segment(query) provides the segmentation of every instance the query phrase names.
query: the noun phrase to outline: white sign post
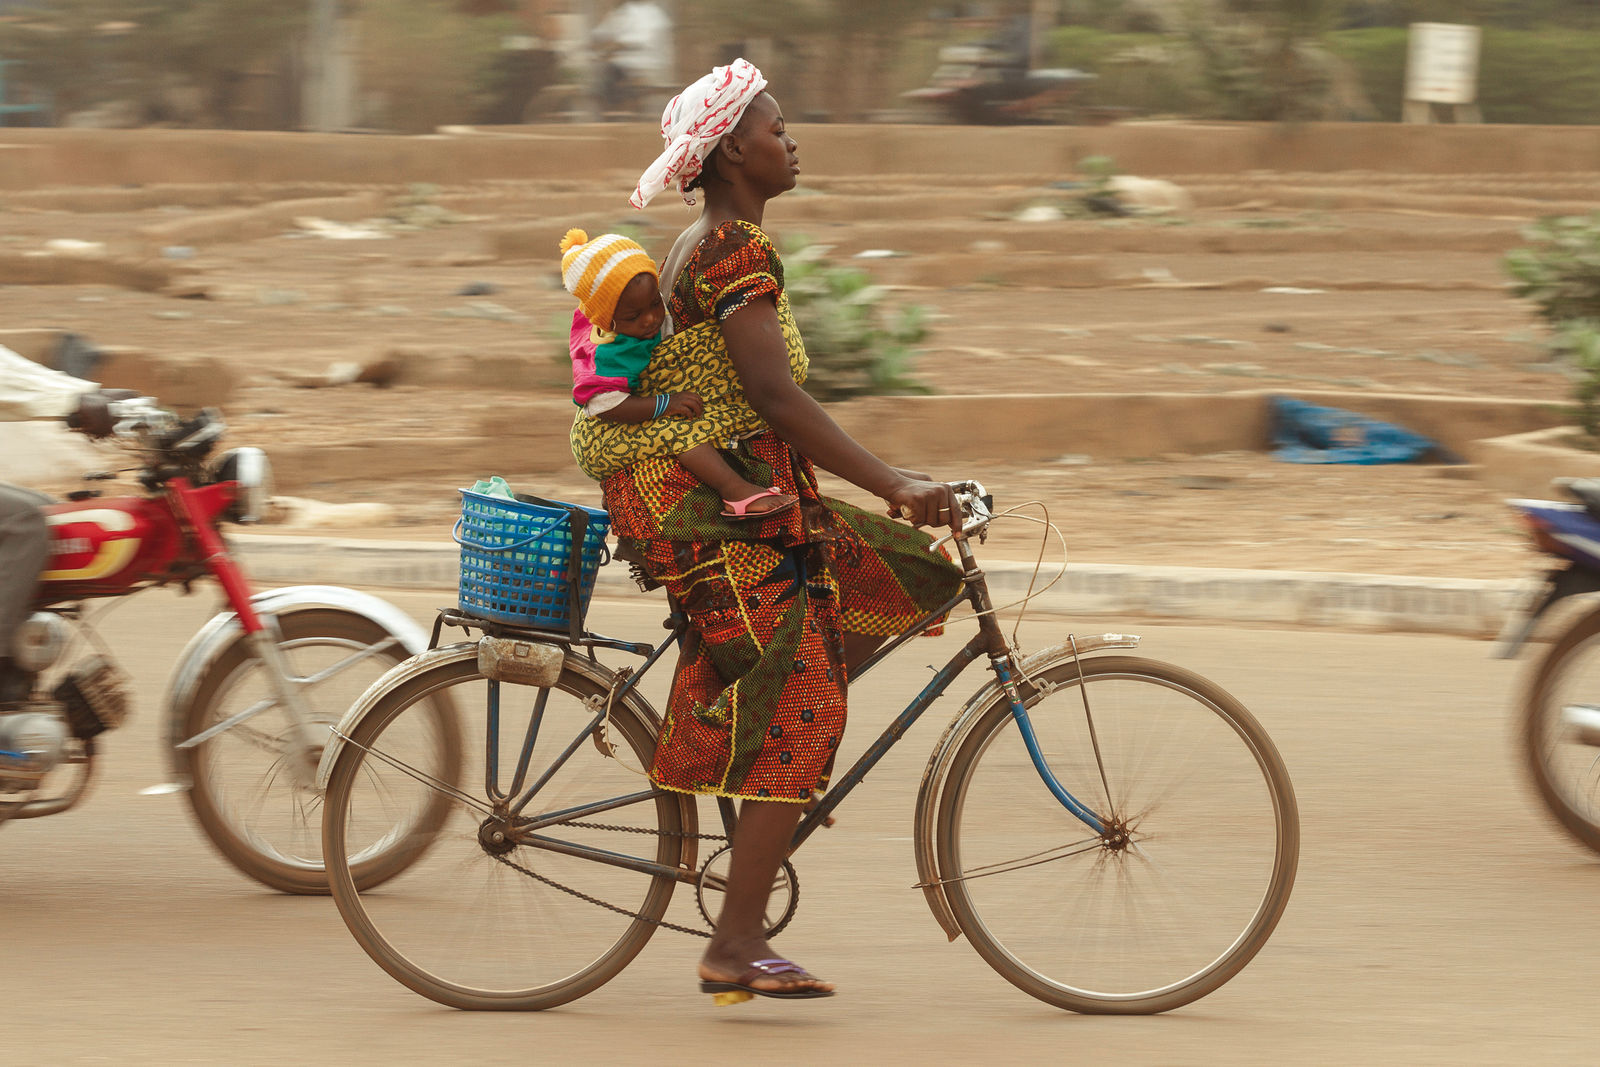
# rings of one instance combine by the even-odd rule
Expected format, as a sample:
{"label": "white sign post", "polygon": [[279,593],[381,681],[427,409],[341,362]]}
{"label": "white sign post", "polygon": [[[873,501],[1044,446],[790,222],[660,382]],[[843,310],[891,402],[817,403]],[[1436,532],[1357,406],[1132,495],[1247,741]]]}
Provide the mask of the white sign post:
{"label": "white sign post", "polygon": [[1481,118],[1476,102],[1481,33],[1477,26],[1439,23],[1415,23],[1410,26],[1403,118],[1404,122],[1428,123],[1433,121],[1435,104],[1450,107],[1455,122],[1480,122]]}

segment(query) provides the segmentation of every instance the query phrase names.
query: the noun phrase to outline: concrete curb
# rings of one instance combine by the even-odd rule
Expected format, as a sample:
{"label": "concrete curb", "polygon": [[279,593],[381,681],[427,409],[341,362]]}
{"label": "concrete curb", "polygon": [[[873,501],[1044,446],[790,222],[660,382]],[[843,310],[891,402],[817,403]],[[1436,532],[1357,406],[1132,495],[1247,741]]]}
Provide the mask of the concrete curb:
{"label": "concrete curb", "polygon": [[[1495,634],[1525,587],[1520,580],[1480,580],[1337,573],[1134,566],[1086,563],[1069,565],[1064,579],[1031,601],[1031,610],[1072,616],[1109,615],[1282,624],[1344,630],[1375,630],[1487,637]],[[340,539],[331,537],[234,534],[231,540],[249,573],[258,582],[272,584],[321,583],[438,591],[453,602],[459,576],[459,549],[452,543]],[[984,564],[997,605],[1023,598],[1035,571],[1031,563],[990,559]],[[600,570],[595,596],[626,597],[638,593],[624,565],[610,565]],[[1046,583],[1058,568],[1047,565],[1038,584]]]}

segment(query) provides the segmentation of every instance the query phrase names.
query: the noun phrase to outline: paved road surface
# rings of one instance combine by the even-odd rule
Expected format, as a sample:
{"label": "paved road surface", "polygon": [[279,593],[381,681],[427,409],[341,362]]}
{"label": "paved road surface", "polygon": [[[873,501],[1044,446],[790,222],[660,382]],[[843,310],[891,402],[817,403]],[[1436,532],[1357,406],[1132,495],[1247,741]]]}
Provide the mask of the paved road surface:
{"label": "paved road surface", "polygon": [[[1488,660],[1486,643],[1464,639],[1145,625],[1109,619],[1075,626],[1144,633],[1146,653],[1206,672],[1251,705],[1280,745],[1297,786],[1305,831],[1299,881],[1287,915],[1263,954],[1218,994],[1165,1017],[1115,1019],[1078,1016],[1037,1003],[996,977],[963,941],[948,945],[915,890],[909,831],[913,789],[938,727],[923,722],[801,856],[802,910],[780,948],[840,983],[841,996],[811,1005],[761,1002],[716,1010],[692,983],[697,942],[664,932],[620,978],[590,997],[552,1013],[477,1015],[440,1008],[393,983],[358,949],[328,899],[277,897],[232,873],[193,829],[181,798],[137,793],[162,778],[157,702],[171,658],[213,607],[208,593],[185,599],[157,592],[120,606],[106,632],[140,685],[139,718],[105,740],[101,779],[86,805],[62,816],[0,827],[0,942],[3,946],[5,1063],[459,1064],[784,1062],[1273,1063],[1429,1063],[1592,1062],[1595,973],[1600,956],[1600,862],[1564,842],[1539,813],[1513,762],[1508,708],[1524,666]],[[859,696],[853,740],[858,751],[939,653],[925,642]],[[590,619],[610,632],[654,633],[656,613],[609,601],[597,604]],[[395,597],[422,619],[445,595]],[[1069,622],[1029,623],[1034,646]]]}

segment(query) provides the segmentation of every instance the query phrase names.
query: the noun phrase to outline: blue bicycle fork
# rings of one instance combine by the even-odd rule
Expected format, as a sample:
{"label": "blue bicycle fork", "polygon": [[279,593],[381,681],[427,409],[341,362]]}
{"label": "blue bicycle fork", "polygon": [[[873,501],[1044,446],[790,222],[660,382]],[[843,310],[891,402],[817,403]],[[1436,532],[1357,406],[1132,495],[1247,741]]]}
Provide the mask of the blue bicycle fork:
{"label": "blue bicycle fork", "polygon": [[1026,748],[1037,772],[1048,789],[1066,809],[1098,834],[1105,833],[1105,827],[1099,818],[1078,800],[1060,783],[1047,763],[1029,716],[1003,658],[994,658],[991,663],[998,679],[1009,700],[1011,713],[1019,728]]}

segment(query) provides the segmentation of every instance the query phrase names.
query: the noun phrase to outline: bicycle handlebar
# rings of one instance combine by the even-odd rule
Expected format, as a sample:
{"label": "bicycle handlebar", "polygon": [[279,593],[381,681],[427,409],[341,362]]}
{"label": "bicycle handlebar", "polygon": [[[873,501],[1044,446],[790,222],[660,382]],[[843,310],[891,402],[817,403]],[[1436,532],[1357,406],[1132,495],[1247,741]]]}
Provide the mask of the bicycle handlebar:
{"label": "bicycle handlebar", "polygon": [[[960,536],[964,538],[982,531],[993,518],[993,500],[982,484],[973,479],[948,483],[954,491],[963,514],[968,517],[962,526]],[[958,536],[950,532],[934,540],[929,546],[929,551],[935,551]]]}

